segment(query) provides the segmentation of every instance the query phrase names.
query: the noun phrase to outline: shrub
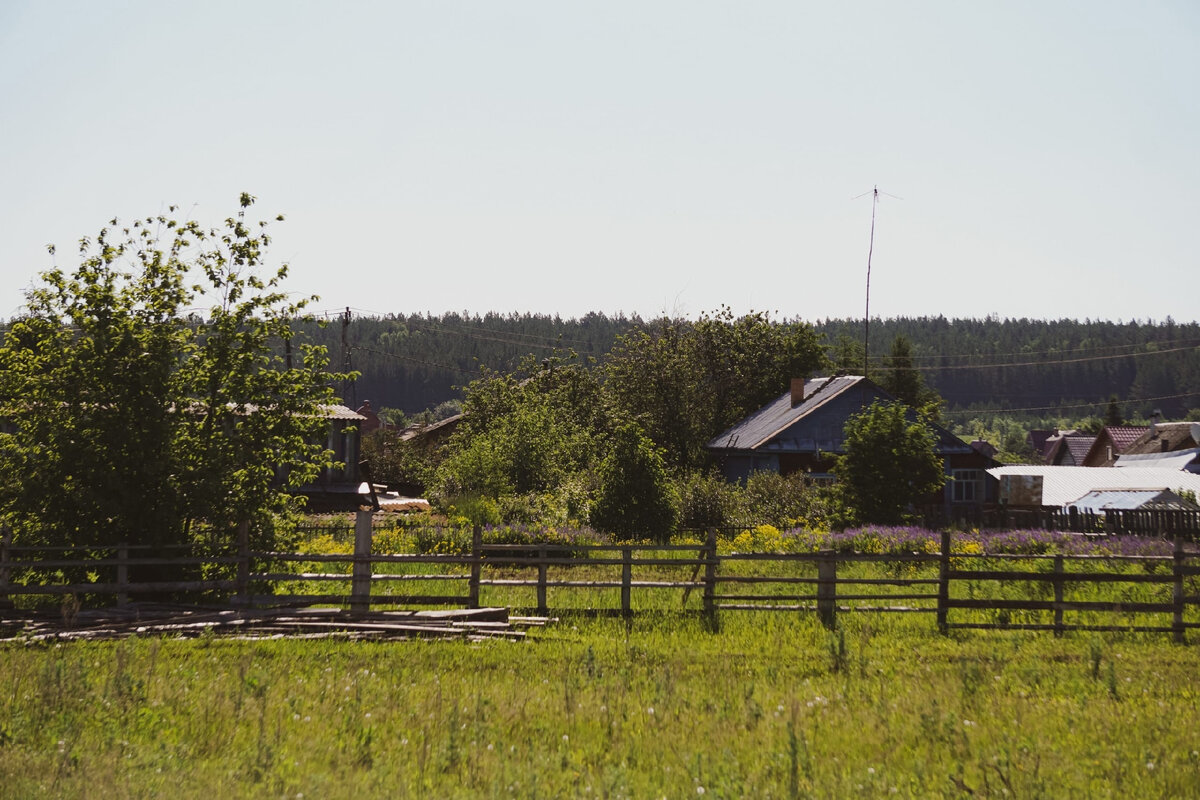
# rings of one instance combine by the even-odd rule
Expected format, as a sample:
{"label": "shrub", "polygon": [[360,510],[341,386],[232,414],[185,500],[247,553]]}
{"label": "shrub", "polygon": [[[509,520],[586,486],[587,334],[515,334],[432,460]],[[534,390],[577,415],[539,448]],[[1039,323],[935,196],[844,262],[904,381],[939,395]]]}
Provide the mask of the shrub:
{"label": "shrub", "polygon": [[767,524],[783,529],[800,526],[809,527],[827,527],[830,512],[825,492],[801,472],[785,476],[772,471],[756,471],[750,475],[740,493],[741,502],[738,523],[744,526]]}
{"label": "shrub", "polygon": [[649,537],[659,541],[667,541],[675,527],[677,515],[672,488],[668,480],[661,451],[650,441],[636,424],[628,423],[615,430],[609,452],[601,464],[599,472],[601,488],[591,515],[592,524],[598,528],[625,537]]}
{"label": "shrub", "polygon": [[739,503],[739,490],[714,471],[689,474],[674,481],[674,489],[679,499],[680,509],[679,521],[682,528],[687,529],[727,528],[733,526]]}

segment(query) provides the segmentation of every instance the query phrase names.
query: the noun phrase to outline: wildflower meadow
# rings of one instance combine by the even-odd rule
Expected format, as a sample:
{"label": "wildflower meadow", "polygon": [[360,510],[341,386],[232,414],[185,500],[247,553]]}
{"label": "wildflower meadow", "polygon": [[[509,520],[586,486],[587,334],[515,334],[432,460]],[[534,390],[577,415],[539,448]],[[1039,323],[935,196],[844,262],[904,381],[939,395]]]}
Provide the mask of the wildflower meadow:
{"label": "wildflower meadow", "polygon": [[[620,620],[567,613],[519,641],[438,641],[352,642],[336,640],[137,637],[121,641],[0,644],[0,798],[55,797],[631,797],[917,798],[1194,796],[1200,781],[1200,712],[1194,680],[1200,666],[1195,633],[1182,645],[1166,637],[1131,633],[937,632],[927,616],[843,613],[829,631],[810,613],[727,612],[715,632],[694,614],[663,612]],[[839,549],[884,553],[936,549],[937,533],[913,528],[866,528],[837,533],[762,528],[722,538],[721,549]],[[1061,534],[1014,531],[956,535],[956,546],[966,551],[1045,553],[1086,546],[1113,553],[1154,552],[1166,542],[1064,539]],[[410,529],[377,533],[376,547],[438,547],[431,533],[421,546]],[[300,543],[307,553],[348,546],[342,534],[324,530]],[[588,532],[555,533],[566,541],[583,541]],[[519,544],[520,530],[494,533]]]}

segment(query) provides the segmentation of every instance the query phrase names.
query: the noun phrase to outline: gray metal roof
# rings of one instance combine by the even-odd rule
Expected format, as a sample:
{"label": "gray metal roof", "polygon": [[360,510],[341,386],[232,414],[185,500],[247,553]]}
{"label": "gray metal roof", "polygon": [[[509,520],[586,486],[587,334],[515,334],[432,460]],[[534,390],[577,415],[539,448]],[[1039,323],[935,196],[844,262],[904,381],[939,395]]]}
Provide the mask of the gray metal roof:
{"label": "gray metal roof", "polygon": [[1194,510],[1196,507],[1181,498],[1173,492],[1160,490],[1115,490],[1093,490],[1067,506],[1085,511],[1100,512],[1108,509],[1119,510],[1154,509],[1181,510]]}
{"label": "gray metal roof", "polygon": [[1107,489],[1136,490],[1173,490],[1188,489],[1200,493],[1200,475],[1182,471],[1157,468],[1127,467],[1121,468],[1033,465],[1016,465],[987,469],[988,474],[1002,481],[1005,476],[1040,476],[1042,480],[1042,506],[1064,506],[1077,500],[1092,491]]}
{"label": "gray metal roof", "polygon": [[[776,450],[794,450],[798,443],[775,440],[779,435],[796,423],[854,387],[860,386],[874,398],[893,399],[887,392],[862,376],[837,376],[817,378],[806,381],[803,402],[792,406],[790,390],[711,440],[707,445],[708,449],[729,451]],[[973,453],[970,446],[936,423],[927,422],[935,437],[935,450],[940,455]],[[840,435],[837,441],[817,448],[829,452],[840,452]],[[800,448],[817,447],[811,440]],[[913,420],[916,412],[910,412]]]}
{"label": "gray metal roof", "polygon": [[863,380],[863,376],[840,376],[831,378],[817,378],[806,381],[804,391],[804,400],[796,406],[792,406],[790,390],[708,442],[708,448],[750,450],[759,447],[797,421]]}
{"label": "gray metal roof", "polygon": [[1153,467],[1166,469],[1185,470],[1200,456],[1200,448],[1161,453],[1125,454],[1118,457],[1114,466],[1121,468],[1140,467]]}

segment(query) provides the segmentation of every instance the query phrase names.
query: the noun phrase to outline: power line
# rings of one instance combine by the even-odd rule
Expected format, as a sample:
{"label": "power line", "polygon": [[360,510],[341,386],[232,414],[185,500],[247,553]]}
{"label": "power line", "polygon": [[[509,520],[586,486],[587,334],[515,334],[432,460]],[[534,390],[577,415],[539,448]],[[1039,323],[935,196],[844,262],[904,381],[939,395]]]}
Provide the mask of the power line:
{"label": "power line", "polygon": [[[1099,401],[1087,403],[1067,404],[1058,404],[1047,406],[1015,408],[981,409],[971,409],[943,412],[947,416],[979,415],[983,414],[1023,412],[1030,411],[1055,411],[1065,409],[1088,408],[1106,406],[1113,401],[1108,399]],[[1200,397],[1200,391],[1187,393],[1140,398],[1133,398],[1115,401],[1119,405],[1127,405],[1168,400],[1181,399],[1191,397]]]}
{"label": "power line", "polygon": [[1200,349],[1196,344],[1187,346],[1137,353],[1133,353],[1054,360],[985,364],[912,366],[913,367],[872,367],[873,371],[878,372],[901,371],[907,369],[913,369],[921,371],[940,371],[982,369],[1001,369],[1013,367],[1044,367],[1068,364],[1123,359],[1166,354]]}
{"label": "power line", "polygon": [[473,376],[475,372],[465,370],[458,366],[425,360],[358,345],[352,345],[351,350],[367,352],[382,356],[448,370],[457,372],[463,375]]}
{"label": "power line", "polygon": [[[1044,351],[1022,351],[1006,353],[973,353],[951,354],[910,354],[911,360],[933,360],[982,358],[1024,357],[1043,355],[1056,355],[1104,350],[1126,349],[1151,345],[1177,345],[1200,346],[1200,339],[1190,338],[1155,340],[1148,342],[1119,345],[1110,345],[1043,350]],[[884,362],[892,357],[888,355],[877,355],[871,357],[873,361]],[[1114,357],[1124,355],[1115,352]],[[833,349],[837,345],[831,345],[828,349]]]}

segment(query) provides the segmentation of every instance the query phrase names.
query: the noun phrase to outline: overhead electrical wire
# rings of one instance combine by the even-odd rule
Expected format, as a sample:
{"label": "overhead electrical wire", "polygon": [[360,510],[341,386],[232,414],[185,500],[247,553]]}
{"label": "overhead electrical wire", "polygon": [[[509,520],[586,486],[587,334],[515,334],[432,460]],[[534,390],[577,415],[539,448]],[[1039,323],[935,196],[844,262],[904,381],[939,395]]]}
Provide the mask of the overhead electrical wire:
{"label": "overhead electrical wire", "polygon": [[454,371],[464,375],[474,375],[475,373],[457,366],[443,363],[429,361],[408,356],[356,345],[350,345],[351,351],[358,351],[369,352],[378,355],[421,364],[427,366]]}
{"label": "overhead electrical wire", "polygon": [[[942,411],[943,416],[954,416],[992,414],[1034,411],[1053,411],[1065,409],[1088,408],[1107,406],[1113,400],[1102,400],[1088,403],[1058,404],[1047,406],[1012,408],[982,409],[965,409],[953,411]],[[1119,405],[1128,405],[1166,400],[1181,399],[1191,397],[1200,397],[1200,391],[1187,393],[1140,398],[1131,398],[1114,401]]]}
{"label": "overhead electrical wire", "polygon": [[[932,360],[986,358],[1025,357],[1043,355],[1062,355],[1076,353],[1144,347],[1150,344],[1161,346],[1165,345],[1200,346],[1200,339],[1192,338],[1156,340],[1149,342],[1119,345],[1103,345],[1084,347],[1060,348],[1038,351],[1022,351],[1003,353],[920,354],[911,354],[907,357],[914,361],[923,360]],[[893,356],[885,354],[871,357],[872,362],[887,363]],[[1111,353],[1115,357],[1126,355],[1122,353]],[[832,350],[833,346],[825,348]]]}
{"label": "overhead electrical wire", "polygon": [[1077,363],[1123,359],[1198,350],[1200,345],[1190,345],[1181,347],[1132,353],[1053,360],[984,364],[944,365],[897,367],[871,367],[875,371],[883,372],[890,371],[898,371],[911,369],[919,371],[936,371],[978,369],[1001,369],[1013,367],[1046,367]]}

